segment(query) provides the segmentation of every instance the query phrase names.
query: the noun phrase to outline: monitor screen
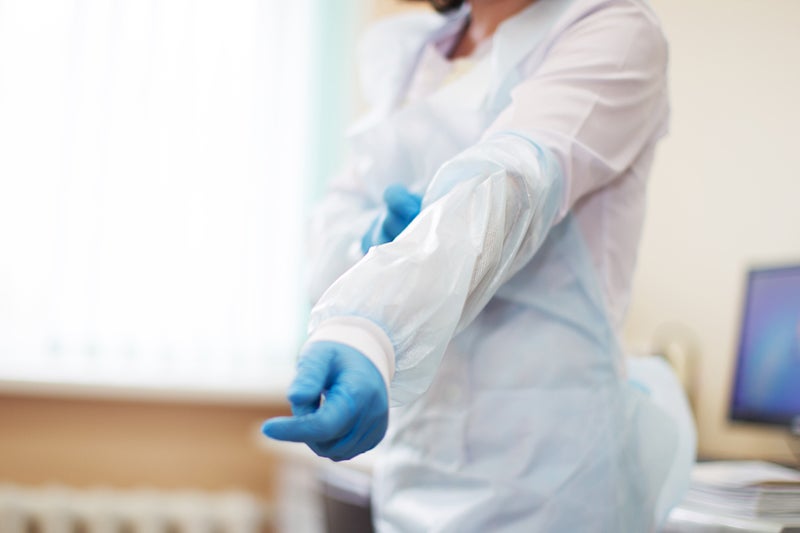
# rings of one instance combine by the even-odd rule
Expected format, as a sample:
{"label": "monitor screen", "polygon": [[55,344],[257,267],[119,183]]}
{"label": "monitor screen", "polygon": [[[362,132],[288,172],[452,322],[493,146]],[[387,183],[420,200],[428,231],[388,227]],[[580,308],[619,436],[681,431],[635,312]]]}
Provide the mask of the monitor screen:
{"label": "monitor screen", "polygon": [[800,417],[800,265],[787,267],[751,270],[749,274],[740,335],[738,355],[731,405],[731,419],[788,426],[799,423]]}

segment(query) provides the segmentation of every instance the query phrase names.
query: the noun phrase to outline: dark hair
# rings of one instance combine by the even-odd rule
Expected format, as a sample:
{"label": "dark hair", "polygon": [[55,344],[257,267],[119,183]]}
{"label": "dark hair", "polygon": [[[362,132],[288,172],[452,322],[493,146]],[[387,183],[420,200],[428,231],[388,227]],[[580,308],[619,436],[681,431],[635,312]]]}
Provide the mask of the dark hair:
{"label": "dark hair", "polygon": [[[464,0],[427,0],[437,12],[444,13],[450,11],[455,10],[459,8],[464,4]],[[424,0],[408,0],[411,1],[426,1]]]}
{"label": "dark hair", "polygon": [[461,7],[465,0],[430,0],[430,2],[435,9],[439,12],[445,12],[457,9]]}

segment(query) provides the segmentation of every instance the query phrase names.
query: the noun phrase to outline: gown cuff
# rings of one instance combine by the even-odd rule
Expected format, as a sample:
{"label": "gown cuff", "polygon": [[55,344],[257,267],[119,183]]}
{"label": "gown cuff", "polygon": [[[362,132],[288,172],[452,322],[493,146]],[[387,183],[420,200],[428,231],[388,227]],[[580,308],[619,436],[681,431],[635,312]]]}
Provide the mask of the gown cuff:
{"label": "gown cuff", "polygon": [[370,360],[378,369],[385,383],[387,392],[395,371],[394,356],[394,349],[391,341],[383,329],[373,322],[365,318],[356,316],[342,316],[328,319],[322,322],[311,334],[305,344],[321,341],[328,341],[341,343],[357,350]]}

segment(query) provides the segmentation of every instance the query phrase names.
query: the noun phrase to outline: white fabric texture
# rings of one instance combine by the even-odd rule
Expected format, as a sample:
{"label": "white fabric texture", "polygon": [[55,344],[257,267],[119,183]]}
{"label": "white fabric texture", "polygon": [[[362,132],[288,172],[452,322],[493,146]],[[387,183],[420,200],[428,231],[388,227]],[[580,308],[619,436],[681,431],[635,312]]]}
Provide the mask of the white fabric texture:
{"label": "white fabric texture", "polygon": [[[431,15],[408,16],[382,23],[366,40],[363,70],[375,111],[354,129],[352,164],[333,183],[312,224],[312,298],[322,293],[312,311],[310,332],[343,315],[369,319],[386,332],[394,347],[395,375],[389,391],[393,406],[385,454],[376,473],[374,501],[380,531],[643,531],[655,527],[657,502],[672,501],[661,492],[679,446],[677,425],[668,412],[628,383],[616,333],[628,295],[643,214],[645,184],[656,143],[667,129],[666,44],[656,19],[644,3],[636,0],[540,0],[499,27],[487,55],[454,82],[407,99],[406,89],[421,79],[445,79],[425,70],[442,68],[443,61],[425,61],[464,25],[467,9],[445,19]],[[424,195],[422,212],[394,242],[375,247],[361,258],[357,243],[381,208],[382,189],[395,182]],[[371,56],[370,50],[391,51],[390,60]]]}
{"label": "white fabric texture", "polygon": [[678,424],[678,440],[675,458],[656,507],[657,522],[665,523],[670,510],[681,502],[680,496],[688,490],[690,482],[686,472],[694,466],[696,451],[696,430],[688,400],[682,387],[675,373],[664,359],[656,356],[626,358],[629,380],[645,389],[654,403],[670,414],[671,419]]}

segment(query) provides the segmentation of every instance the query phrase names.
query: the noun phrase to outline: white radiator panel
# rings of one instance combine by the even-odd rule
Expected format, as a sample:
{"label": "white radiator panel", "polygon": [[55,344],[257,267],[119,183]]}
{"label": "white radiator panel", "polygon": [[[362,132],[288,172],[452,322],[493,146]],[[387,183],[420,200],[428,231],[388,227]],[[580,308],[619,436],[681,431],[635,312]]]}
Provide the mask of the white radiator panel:
{"label": "white radiator panel", "polygon": [[261,533],[267,518],[265,510],[257,499],[247,494],[238,492],[213,493],[141,490],[126,491],[98,489],[82,490],[59,487],[27,488],[0,485],[0,533]]}

